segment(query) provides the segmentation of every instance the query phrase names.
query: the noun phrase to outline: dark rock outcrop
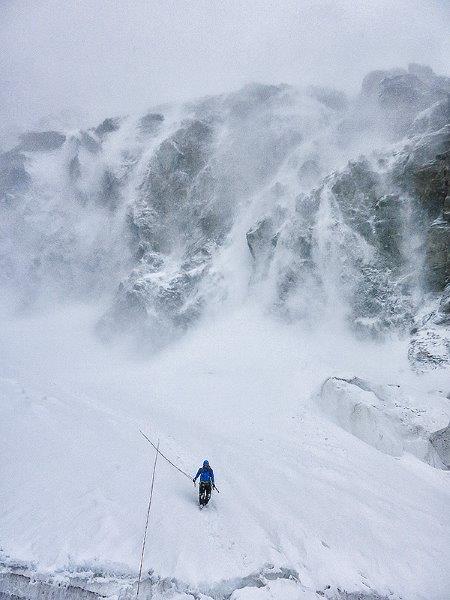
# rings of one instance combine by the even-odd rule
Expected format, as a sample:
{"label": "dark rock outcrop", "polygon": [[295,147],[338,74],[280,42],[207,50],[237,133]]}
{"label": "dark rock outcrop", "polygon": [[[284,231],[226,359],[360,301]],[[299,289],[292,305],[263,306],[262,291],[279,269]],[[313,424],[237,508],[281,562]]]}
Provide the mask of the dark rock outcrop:
{"label": "dark rock outcrop", "polygon": [[65,135],[55,131],[46,131],[44,132],[29,132],[25,133],[20,136],[20,142],[17,148],[18,151],[30,152],[47,151],[51,151],[59,149],[65,141],[66,137]]}
{"label": "dark rock outcrop", "polygon": [[430,227],[428,231],[426,243],[426,253],[425,257],[426,263],[426,271],[425,276],[428,287],[433,291],[443,291],[445,287],[450,280],[450,227],[448,223],[442,220],[433,223]]}
{"label": "dark rock outcrop", "polygon": [[108,134],[116,131],[120,128],[121,118],[115,117],[117,118],[107,118],[99,125],[94,129],[95,133],[101,138]]}
{"label": "dark rock outcrop", "polygon": [[268,217],[260,220],[246,233],[246,238],[249,249],[252,256],[255,261],[267,261],[268,257],[266,256],[267,252],[276,247],[278,236],[272,219]]}
{"label": "dark rock outcrop", "polygon": [[445,118],[448,108],[448,102],[450,90],[450,78],[437,76],[429,67],[415,64],[411,64],[408,69],[393,69],[389,71],[374,71],[365,77],[362,84],[360,108],[364,114],[364,107],[370,105],[373,111],[366,116],[370,121],[377,117],[373,114],[374,110],[389,127],[392,137],[397,138],[409,133],[424,133],[431,130],[435,131],[446,124]]}
{"label": "dark rock outcrop", "polygon": [[336,111],[344,111],[348,107],[349,103],[348,99],[343,92],[330,88],[323,87],[317,86],[310,86],[307,91],[313,97],[326,106]]}
{"label": "dark rock outcrop", "polygon": [[450,223],[450,196],[448,195],[447,195],[444,201],[443,210],[443,219],[448,223]]}
{"label": "dark rock outcrop", "polygon": [[148,113],[139,120],[138,127],[141,132],[145,134],[152,135],[156,133],[164,120],[164,115],[157,113]]}
{"label": "dark rock outcrop", "polygon": [[111,210],[113,210],[118,207],[121,191],[121,184],[120,180],[112,170],[106,169],[101,177],[100,186],[99,200],[101,204],[107,207]]}
{"label": "dark rock outcrop", "polygon": [[13,150],[0,155],[0,202],[7,203],[11,203],[17,194],[25,192],[29,187],[31,183],[31,178],[25,167],[27,159],[23,154]]}
{"label": "dark rock outcrop", "polygon": [[[411,164],[405,169],[405,173],[406,178],[403,183],[404,187],[408,186],[409,175],[411,177],[412,189],[415,196],[419,201],[424,210],[434,218],[440,215],[443,209],[445,200],[448,194],[449,186],[450,150],[444,153],[436,154],[434,158],[426,163],[416,162],[414,154],[410,157]],[[448,143],[450,147],[450,129],[448,135]]]}

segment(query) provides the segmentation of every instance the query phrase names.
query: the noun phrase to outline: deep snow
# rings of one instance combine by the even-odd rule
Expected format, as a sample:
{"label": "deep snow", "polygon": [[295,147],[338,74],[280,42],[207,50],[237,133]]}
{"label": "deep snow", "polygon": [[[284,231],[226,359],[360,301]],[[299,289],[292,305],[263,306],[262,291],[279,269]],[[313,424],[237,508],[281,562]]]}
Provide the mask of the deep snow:
{"label": "deep snow", "polygon": [[[108,578],[107,595],[132,593],[138,568],[154,451],[138,432],[140,427],[153,439],[160,439],[162,451],[188,473],[193,473],[205,457],[212,463],[220,492],[201,513],[196,506],[197,489],[163,460],[158,462],[144,568],[153,573],[155,597],[188,598],[190,592],[239,600],[274,598],[316,598],[316,592],[364,591],[406,600],[446,600],[449,592],[450,533],[448,511],[450,484],[447,471],[433,467],[406,451],[394,456],[381,451],[340,427],[318,400],[322,383],[330,376],[365,378],[376,383],[396,383],[441,429],[450,416],[449,402],[445,397],[445,371],[416,376],[408,368],[403,343],[391,341],[388,346],[354,341],[339,330],[311,334],[248,309],[209,322],[151,361],[125,360],[121,351],[100,346],[89,333],[96,316],[89,307],[78,306],[52,314],[24,317],[4,325],[1,334],[1,541],[4,565],[24,560],[29,572],[68,581],[81,576],[83,587],[94,589],[95,574]],[[283,568],[294,577],[268,582],[266,574]]]}

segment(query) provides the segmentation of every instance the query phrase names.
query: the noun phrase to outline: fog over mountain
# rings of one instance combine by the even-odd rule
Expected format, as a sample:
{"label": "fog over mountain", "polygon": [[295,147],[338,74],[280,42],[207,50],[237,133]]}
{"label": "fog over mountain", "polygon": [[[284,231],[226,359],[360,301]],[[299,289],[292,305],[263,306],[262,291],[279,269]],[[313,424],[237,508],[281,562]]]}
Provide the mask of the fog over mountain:
{"label": "fog over mountain", "polygon": [[[450,84],[445,3],[266,3],[132,3],[48,3],[38,6],[6,1],[0,38],[4,74],[0,151],[0,449],[0,598],[134,598],[136,593],[154,450],[138,432],[142,429],[183,473],[159,457],[139,597],[161,599],[445,600],[450,594],[449,562],[450,373]],[[201,512],[190,479],[206,456],[214,468],[218,492]]]}
{"label": "fog over mountain", "polygon": [[17,0],[3,0],[1,4],[0,35],[0,67],[3,83],[0,89],[0,126],[30,127],[42,118],[53,114],[68,117],[67,109],[77,112],[78,126],[92,125],[106,114],[123,114],[134,110],[143,111],[159,103],[189,100],[202,95],[229,92],[251,82],[274,84],[285,83],[296,86],[325,85],[356,93],[364,76],[371,70],[392,68],[412,62],[425,62],[438,73],[448,73],[450,50],[448,31],[449,6],[444,0],[400,0],[394,3],[387,0],[356,2],[345,0],[285,0],[281,3],[265,0],[242,3],[237,0],[188,2],[144,0],[118,2],[81,0],[61,3],[56,0],[34,3]]}

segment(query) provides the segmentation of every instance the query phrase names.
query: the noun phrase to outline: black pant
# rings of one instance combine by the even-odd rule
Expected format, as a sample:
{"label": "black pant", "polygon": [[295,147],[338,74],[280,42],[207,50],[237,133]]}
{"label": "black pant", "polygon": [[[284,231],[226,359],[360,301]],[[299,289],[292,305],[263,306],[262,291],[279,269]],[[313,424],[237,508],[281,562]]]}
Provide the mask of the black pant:
{"label": "black pant", "polygon": [[203,482],[201,481],[199,485],[199,501],[200,505],[206,505],[208,502],[210,498],[211,494],[211,483],[209,482]]}

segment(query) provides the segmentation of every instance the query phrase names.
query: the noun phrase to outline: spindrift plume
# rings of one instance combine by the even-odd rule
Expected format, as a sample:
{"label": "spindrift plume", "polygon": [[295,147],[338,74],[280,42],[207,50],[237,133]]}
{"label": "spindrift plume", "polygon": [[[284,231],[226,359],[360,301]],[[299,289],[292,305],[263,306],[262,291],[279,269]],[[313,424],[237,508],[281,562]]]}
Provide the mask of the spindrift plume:
{"label": "spindrift plume", "polygon": [[[105,341],[125,335],[134,339],[141,353],[161,348],[197,324],[206,313],[218,313],[250,301],[289,320],[302,320],[309,326],[350,327],[357,335],[382,336],[392,332],[407,336],[412,329],[410,359],[435,364],[444,362],[446,294],[439,311],[437,304],[448,280],[448,196],[449,99],[450,81],[419,65],[368,74],[358,97],[349,99],[335,90],[313,87],[299,91],[288,86],[249,85],[237,92],[134,116],[111,118],[88,130],[32,132],[23,133],[18,144],[0,157],[2,213],[0,254],[3,286],[20,306],[30,308],[55,302],[92,301],[105,307],[95,329]],[[426,335],[420,335],[424,314],[429,315]]]}

